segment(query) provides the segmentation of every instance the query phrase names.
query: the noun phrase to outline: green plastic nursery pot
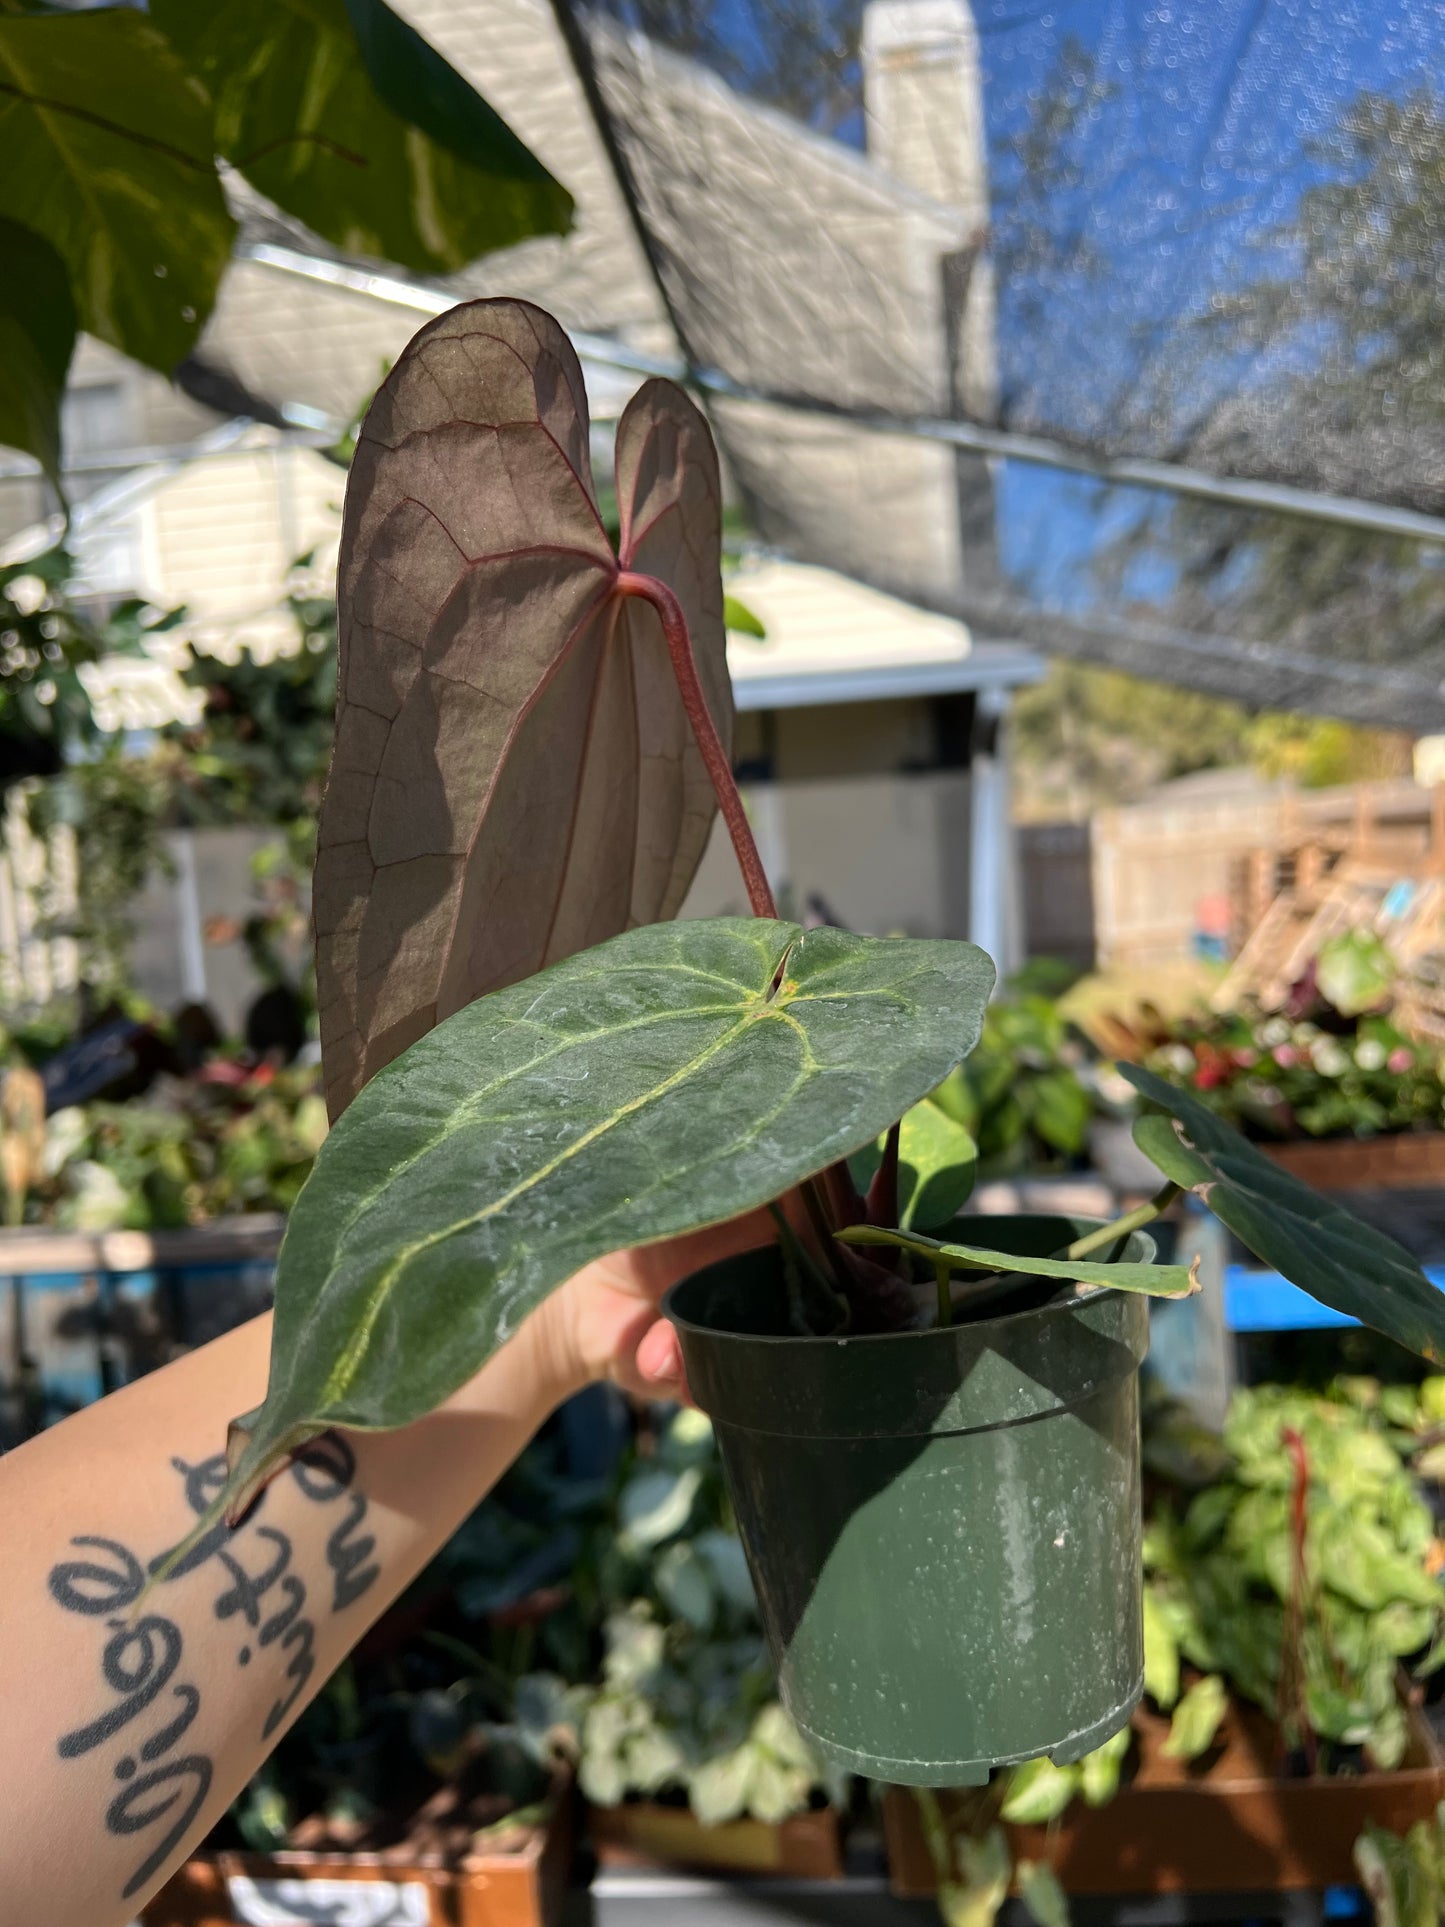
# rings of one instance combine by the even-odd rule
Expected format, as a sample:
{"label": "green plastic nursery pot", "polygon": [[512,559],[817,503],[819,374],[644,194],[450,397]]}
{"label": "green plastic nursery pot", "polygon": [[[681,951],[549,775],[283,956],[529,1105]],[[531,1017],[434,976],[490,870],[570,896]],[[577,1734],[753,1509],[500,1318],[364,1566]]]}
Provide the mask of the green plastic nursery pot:
{"label": "green plastic nursery pot", "polygon": [[[817,1751],[836,1767],[899,1784],[981,1785],[993,1767],[1048,1753],[1060,1765],[1084,1756],[1125,1723],[1142,1693],[1141,1527],[1137,1374],[1148,1343],[1148,1300],[1135,1293],[1037,1285],[1033,1307],[954,1328],[824,1339],[789,1335],[781,1258],[769,1247],[710,1266],[676,1285],[665,1307],[679,1332],[692,1394],[713,1422],[786,1708]],[[1094,1221],[1020,1215],[963,1220],[969,1242],[1027,1255],[1054,1255]],[[1120,1257],[1148,1262],[1154,1241],[1136,1231]]]}

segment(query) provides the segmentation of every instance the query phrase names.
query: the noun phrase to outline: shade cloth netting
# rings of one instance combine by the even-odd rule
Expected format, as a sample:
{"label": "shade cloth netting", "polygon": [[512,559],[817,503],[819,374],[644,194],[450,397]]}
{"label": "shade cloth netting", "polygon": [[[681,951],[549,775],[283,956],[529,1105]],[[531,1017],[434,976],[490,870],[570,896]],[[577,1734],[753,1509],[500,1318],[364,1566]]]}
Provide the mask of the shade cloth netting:
{"label": "shade cloth netting", "polygon": [[[1235,696],[1419,729],[1445,728],[1445,547],[1361,526],[1361,504],[1445,517],[1445,79],[1445,10],[1428,0],[987,0],[721,0],[609,0],[600,13],[558,0],[562,28],[605,132],[680,355],[702,377],[731,469],[761,535],[786,550],[971,619],[979,636],[1009,636]],[[1345,499],[1342,525],[1199,496],[1112,486],[1086,475],[951,445],[926,424],[949,420],[1054,440],[1083,459],[1148,458],[1213,477],[1288,485]]]}

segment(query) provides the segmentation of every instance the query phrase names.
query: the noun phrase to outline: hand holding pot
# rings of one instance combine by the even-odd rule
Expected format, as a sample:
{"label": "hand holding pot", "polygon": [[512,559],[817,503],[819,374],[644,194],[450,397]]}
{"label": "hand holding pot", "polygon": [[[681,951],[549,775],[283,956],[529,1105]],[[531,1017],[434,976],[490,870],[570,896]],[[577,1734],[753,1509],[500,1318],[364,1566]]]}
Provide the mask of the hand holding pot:
{"label": "hand holding pot", "polygon": [[658,1399],[689,1398],[677,1331],[660,1314],[661,1299],[674,1284],[710,1263],[774,1242],[775,1229],[766,1211],[760,1211],[682,1237],[631,1250],[618,1251],[583,1268],[532,1315],[547,1329],[549,1343],[556,1347],[561,1381],[578,1386],[600,1379],[609,1380],[635,1396]]}

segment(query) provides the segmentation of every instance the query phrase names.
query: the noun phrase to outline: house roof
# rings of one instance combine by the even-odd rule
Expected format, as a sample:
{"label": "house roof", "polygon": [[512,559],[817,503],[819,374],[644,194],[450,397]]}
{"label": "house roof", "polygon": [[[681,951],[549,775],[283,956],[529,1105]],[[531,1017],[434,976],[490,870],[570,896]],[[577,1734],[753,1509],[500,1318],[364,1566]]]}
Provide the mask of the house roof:
{"label": "house roof", "polygon": [[763,641],[734,631],[728,638],[728,658],[738,710],[746,711],[943,695],[986,688],[1008,688],[1039,680],[1045,661],[1031,652],[990,644],[976,645],[964,623],[926,612],[831,570],[770,557],[748,562],[728,580],[729,591],[760,619],[768,634]]}

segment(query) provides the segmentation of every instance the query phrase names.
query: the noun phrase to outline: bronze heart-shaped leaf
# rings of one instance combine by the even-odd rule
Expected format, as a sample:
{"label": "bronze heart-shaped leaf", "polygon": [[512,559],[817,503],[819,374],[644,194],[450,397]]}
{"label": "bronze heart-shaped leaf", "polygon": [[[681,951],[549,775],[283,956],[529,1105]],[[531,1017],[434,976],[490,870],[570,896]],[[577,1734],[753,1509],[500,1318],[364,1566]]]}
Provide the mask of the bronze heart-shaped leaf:
{"label": "bronze heart-shaped leaf", "polygon": [[615,437],[621,556],[615,555],[591,483],[589,414],[579,361],[558,323],[529,303],[489,299],[458,306],[421,329],[377,394],[362,427],[347,492],[338,580],[340,668],[336,743],[321,817],[315,886],[318,992],[328,1106],[335,1119],[372,1075],[440,1021],[478,998],[617,933],[674,915],[705,847],[716,802],[674,681],[659,617],[647,602],[617,590],[621,570],[658,578],[681,603],[712,720],[726,745],[732,726],[720,569],[720,481],[706,421],[675,384],[650,380],[626,408]]}

